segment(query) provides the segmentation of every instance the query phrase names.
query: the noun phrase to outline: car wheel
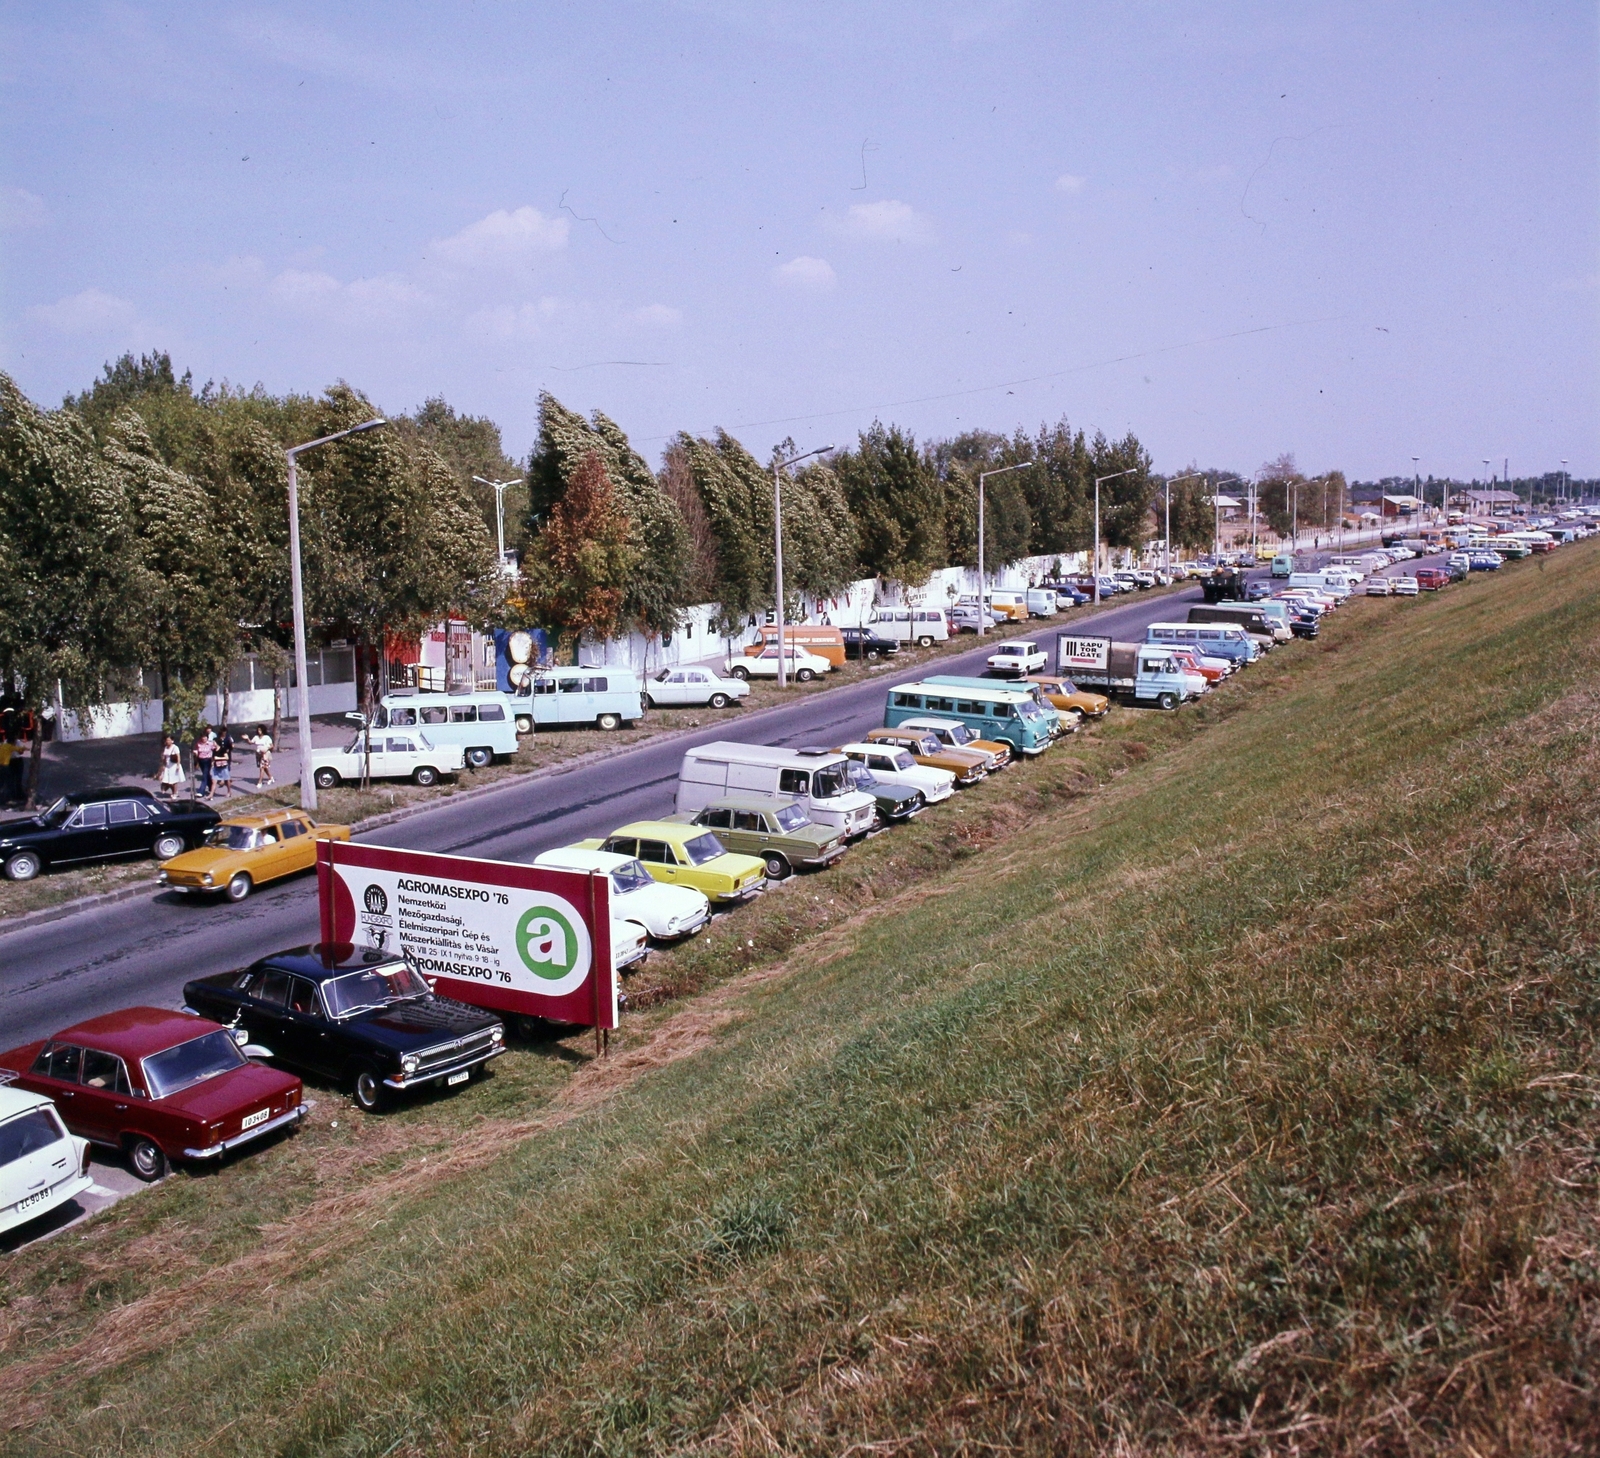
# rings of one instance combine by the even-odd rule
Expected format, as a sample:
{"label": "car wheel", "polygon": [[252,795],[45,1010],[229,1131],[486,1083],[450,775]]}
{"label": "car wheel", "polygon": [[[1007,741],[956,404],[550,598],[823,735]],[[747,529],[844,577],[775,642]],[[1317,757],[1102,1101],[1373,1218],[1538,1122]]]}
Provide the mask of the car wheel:
{"label": "car wheel", "polygon": [[1160,695],[1157,702],[1160,709],[1164,711],[1174,711],[1177,707],[1177,700],[1174,694],[1168,692]]}
{"label": "car wheel", "polygon": [[775,852],[768,852],[763,857],[768,878],[775,881],[785,879],[790,873],[791,868],[785,857]]}
{"label": "car wheel", "polygon": [[621,724],[620,716],[614,713],[606,713],[598,716],[596,722],[597,727],[603,731],[613,731],[619,728]]}
{"label": "car wheel", "polygon": [[475,747],[467,750],[465,756],[466,764],[474,769],[481,769],[489,766],[492,761],[493,755],[492,750],[484,747]]}
{"label": "car wheel", "polygon": [[518,716],[516,719],[516,732],[519,734],[531,734],[534,730],[534,722],[532,718],[528,716]]}
{"label": "car wheel", "polygon": [[867,649],[864,654],[865,659],[869,661],[876,661],[880,655],[877,649]]}
{"label": "car wheel", "polygon": [[796,682],[803,683],[812,681],[815,675],[811,669],[802,667],[796,670],[794,677]]}
{"label": "car wheel", "polygon": [[331,789],[337,787],[340,782],[340,774],[335,770],[328,767],[317,769],[314,775],[314,784],[321,789]]}
{"label": "car wheel", "polygon": [[430,787],[438,782],[439,776],[437,769],[432,766],[424,765],[416,767],[412,775],[412,781],[420,787]]}
{"label": "car wheel", "polygon": [[370,1065],[361,1065],[356,1069],[352,1083],[353,1100],[357,1107],[368,1113],[376,1113],[382,1110],[386,1101],[386,1090],[378,1071]]}
{"label": "car wheel", "polygon": [[708,701],[709,708],[718,709],[727,708],[731,701],[728,695],[724,693],[718,692],[712,695]]}
{"label": "car wheel", "polygon": [[226,895],[228,900],[234,902],[241,902],[249,896],[253,888],[253,883],[249,874],[244,872],[238,872],[229,881],[226,888]]}
{"label": "car wheel", "polygon": [[7,858],[4,864],[4,873],[7,879],[18,882],[30,881],[40,873],[42,863],[38,855],[30,851],[18,852]]}
{"label": "car wheel", "polygon": [[153,847],[152,854],[158,861],[165,861],[173,858],[182,853],[184,849],[184,842],[181,836],[174,834],[164,834],[157,839]]}
{"label": "car wheel", "polygon": [[750,677],[748,669],[741,665],[737,665],[730,669],[731,676],[744,682],[748,682]]}
{"label": "car wheel", "polygon": [[167,1172],[168,1164],[165,1152],[149,1137],[139,1136],[130,1141],[127,1147],[128,1164],[137,1178],[146,1183],[152,1183],[162,1179]]}
{"label": "car wheel", "polygon": [[931,636],[924,635],[917,639],[917,647],[925,649],[930,648],[934,641]]}

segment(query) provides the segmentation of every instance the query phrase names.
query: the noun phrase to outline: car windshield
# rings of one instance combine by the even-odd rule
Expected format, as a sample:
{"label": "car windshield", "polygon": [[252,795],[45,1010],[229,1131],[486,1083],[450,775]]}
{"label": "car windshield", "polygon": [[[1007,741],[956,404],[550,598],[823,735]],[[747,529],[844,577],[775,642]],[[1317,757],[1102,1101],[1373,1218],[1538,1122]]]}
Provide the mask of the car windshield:
{"label": "car windshield", "polygon": [[1042,717],[1043,712],[1037,704],[1030,698],[1017,703],[1016,708],[1019,715],[1025,719],[1034,719]]}
{"label": "car windshield", "polygon": [[959,746],[975,742],[978,736],[964,724],[954,724],[946,731],[952,743]]}
{"label": "car windshield", "polygon": [[[800,807],[791,804],[779,807],[775,813],[780,830],[787,832],[795,832],[810,824],[810,819]],[[865,773],[864,768],[850,761],[851,769],[860,769]]]}
{"label": "car windshield", "polygon": [[870,793],[876,790],[877,782],[865,766],[856,761],[850,761],[847,771],[851,782],[857,790]]}
{"label": "car windshield", "polygon": [[249,827],[238,825],[221,824],[213,828],[206,837],[205,844],[210,847],[235,851],[243,851],[251,849],[254,842],[255,832]]}
{"label": "car windshield", "polygon": [[893,768],[898,771],[910,770],[916,768],[916,763],[910,753],[904,750],[897,750],[890,757]]}
{"label": "car windshield", "polygon": [[323,984],[323,992],[329,1014],[336,1018],[425,995],[430,991],[423,979],[406,964],[397,962],[354,972],[331,979]]}
{"label": "car windshield", "polygon": [[692,866],[698,866],[725,853],[725,849],[719,839],[713,834],[708,832],[690,839],[683,844],[682,848],[687,855]]}
{"label": "car windshield", "polygon": [[152,1099],[161,1099],[244,1065],[247,1061],[229,1032],[218,1029],[158,1053],[147,1056],[142,1060],[146,1084]]}
{"label": "car windshield", "polygon": [[848,786],[846,777],[841,765],[833,765],[813,773],[811,795],[815,799],[826,799],[847,793]]}
{"label": "car windshield", "polygon": [[610,877],[612,888],[618,894],[626,894],[652,885],[653,881],[644,865],[638,859],[628,861],[612,870]]}
{"label": "car windshield", "polygon": [[44,810],[38,813],[38,819],[45,825],[53,828],[62,825],[69,816],[74,808],[65,797],[61,797]]}

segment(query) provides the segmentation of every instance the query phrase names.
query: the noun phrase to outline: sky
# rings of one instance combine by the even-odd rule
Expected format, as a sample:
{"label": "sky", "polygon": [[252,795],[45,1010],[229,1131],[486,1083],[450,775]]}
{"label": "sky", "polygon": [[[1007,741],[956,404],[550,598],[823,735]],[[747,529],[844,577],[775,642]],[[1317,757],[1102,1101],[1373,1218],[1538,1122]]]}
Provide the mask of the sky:
{"label": "sky", "polygon": [[1193,462],[1249,471],[1287,451],[1308,474],[1483,476],[1494,470],[1600,475],[1600,7],[1572,4],[1010,3],[693,0],[654,4],[34,4],[0,0],[0,364],[32,398],[52,406],[123,351],[169,350],[180,373],[283,393],[349,381],[386,411],[411,410],[433,395],[498,422],[515,457],[534,442],[539,391],[615,418],[653,461],[673,434],[727,428],[763,458],[775,443],[848,444],[877,418],[927,437],[1055,423],[1139,438],[1167,473]]}

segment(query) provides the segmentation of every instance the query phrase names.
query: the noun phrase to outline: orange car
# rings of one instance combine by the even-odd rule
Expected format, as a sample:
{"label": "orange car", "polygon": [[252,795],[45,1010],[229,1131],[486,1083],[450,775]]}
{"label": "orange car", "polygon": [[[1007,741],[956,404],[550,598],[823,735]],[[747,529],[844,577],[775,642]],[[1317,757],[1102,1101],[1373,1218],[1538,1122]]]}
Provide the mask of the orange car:
{"label": "orange car", "polygon": [[1099,719],[1105,716],[1110,706],[1110,700],[1102,695],[1078,689],[1069,679],[1044,675],[1032,675],[1022,681],[1039,685],[1048,704],[1059,710],[1075,710],[1086,719]]}
{"label": "orange car", "polygon": [[919,764],[950,771],[956,776],[956,784],[962,786],[972,785],[986,777],[990,755],[970,749],[960,749],[943,744],[931,730],[916,730],[902,728],[874,728],[864,736],[868,742],[893,744],[908,750]]}
{"label": "orange car", "polygon": [[257,885],[315,867],[317,841],[325,840],[349,841],[351,832],[346,825],[318,824],[300,809],[227,817],[211,830],[201,846],[163,863],[157,875],[161,886],[184,893],[221,894],[236,902],[245,899]]}

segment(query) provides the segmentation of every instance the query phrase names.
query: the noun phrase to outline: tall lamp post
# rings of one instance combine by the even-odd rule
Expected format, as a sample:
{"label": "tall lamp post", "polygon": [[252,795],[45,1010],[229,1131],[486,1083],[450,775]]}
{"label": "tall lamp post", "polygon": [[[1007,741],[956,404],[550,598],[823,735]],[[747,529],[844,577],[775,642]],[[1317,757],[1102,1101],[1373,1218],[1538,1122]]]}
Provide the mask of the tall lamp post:
{"label": "tall lamp post", "polygon": [[497,529],[498,559],[502,572],[505,565],[504,526],[503,498],[505,491],[511,487],[523,484],[523,478],[507,481],[489,480],[475,474],[472,478],[475,482],[488,486],[495,491]]}
{"label": "tall lamp post", "polygon": [[1101,601],[1100,592],[1100,487],[1103,482],[1136,473],[1139,468],[1129,468],[1104,476],[1095,478],[1094,533],[1094,564],[1093,568],[1094,586],[1093,601],[1097,604]]}
{"label": "tall lamp post", "polygon": [[1029,461],[979,473],[978,552],[978,571],[980,582],[978,597],[977,630],[979,636],[985,635],[986,631],[988,611],[985,605],[986,579],[984,550],[985,546],[985,481],[992,476],[1033,466],[1034,462]]}
{"label": "tall lamp post", "polygon": [[783,471],[803,460],[829,452],[834,448],[831,444],[784,460],[774,460],[775,583],[778,661],[777,687],[784,689],[787,683],[786,671],[785,614],[783,573],[781,480]]}
{"label": "tall lamp post", "polygon": [[1220,505],[1218,498],[1222,486],[1232,484],[1242,484],[1241,478],[1223,478],[1213,483],[1214,525],[1213,552],[1213,558],[1220,556]]}
{"label": "tall lamp post", "polygon": [[1164,495],[1164,513],[1165,517],[1164,534],[1164,574],[1170,578],[1171,572],[1170,531],[1170,486],[1176,482],[1200,478],[1204,473],[1197,472],[1174,478],[1167,478],[1165,482]]}
{"label": "tall lamp post", "polygon": [[1562,493],[1561,497],[1563,508],[1570,507],[1570,482],[1567,469],[1568,459],[1562,457],[1561,462],[1563,469]]}
{"label": "tall lamp post", "polygon": [[311,722],[309,703],[306,640],[298,503],[297,456],[308,450],[386,424],[386,419],[379,417],[350,428],[286,449],[288,483],[287,487],[295,665],[297,692],[301,808],[314,812],[318,806],[312,763]]}

